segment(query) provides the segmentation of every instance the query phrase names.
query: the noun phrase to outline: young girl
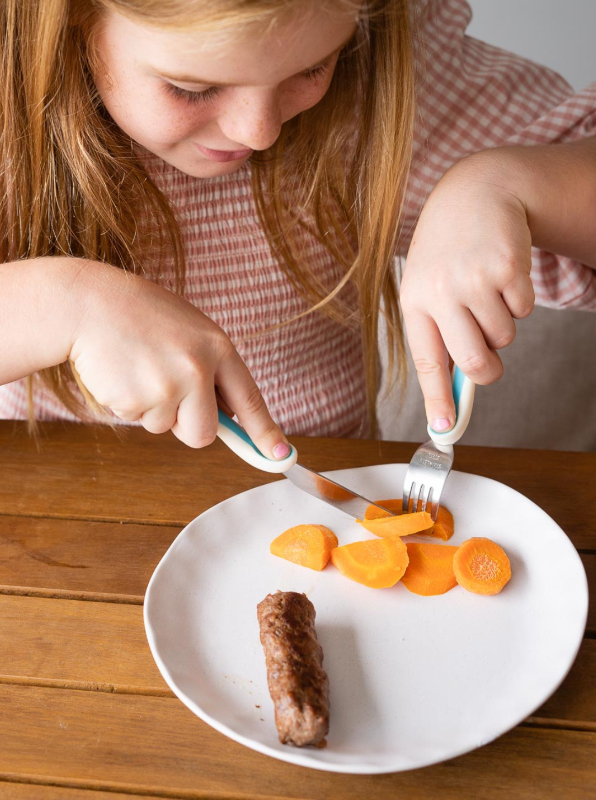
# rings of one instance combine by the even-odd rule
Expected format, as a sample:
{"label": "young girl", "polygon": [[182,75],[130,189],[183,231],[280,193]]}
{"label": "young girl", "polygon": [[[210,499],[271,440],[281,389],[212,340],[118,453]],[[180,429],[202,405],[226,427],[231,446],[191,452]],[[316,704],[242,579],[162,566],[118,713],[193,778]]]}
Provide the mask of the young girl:
{"label": "young girl", "polygon": [[[138,422],[154,433],[170,430],[191,447],[207,445],[215,437],[218,405],[236,416],[265,455],[281,459],[287,452],[286,434],[349,436],[374,434],[379,314],[385,317],[390,354],[404,359],[393,257],[404,252],[425,198],[449,167],[467,154],[500,144],[546,142],[589,137],[596,90],[570,99],[568,86],[552,73],[462,37],[469,11],[463,0],[436,0],[414,14],[414,36],[406,0],[295,0],[45,0],[35,5],[6,0],[1,4],[2,232],[0,236],[0,418],[25,418],[33,407],[38,419],[90,419],[82,398],[109,411],[111,420]],[[511,339],[511,317],[525,315],[533,299],[528,277],[530,241],[582,261],[596,239],[567,215],[559,239],[549,233],[552,208],[528,200],[542,193],[535,166],[554,162],[549,147],[497,151],[465,160],[439,182],[419,222],[404,281],[405,312],[431,419],[448,428],[454,415],[447,396],[445,352],[451,352],[475,381],[488,382],[498,377],[494,350]],[[534,278],[545,302],[589,306],[596,294],[590,267],[541,253]],[[593,165],[593,150],[587,147],[555,161],[546,183],[565,182],[570,159],[582,188],[588,183],[579,163]],[[547,292],[554,277],[572,272],[577,294]],[[568,205],[592,200],[585,188],[565,200]]]}

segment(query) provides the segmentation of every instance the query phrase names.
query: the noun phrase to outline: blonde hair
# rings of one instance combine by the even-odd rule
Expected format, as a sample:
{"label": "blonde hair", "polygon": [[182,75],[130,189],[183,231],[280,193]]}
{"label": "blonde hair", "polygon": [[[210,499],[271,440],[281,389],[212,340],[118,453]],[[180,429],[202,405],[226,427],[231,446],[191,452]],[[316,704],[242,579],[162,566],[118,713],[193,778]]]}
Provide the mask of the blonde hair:
{"label": "blonde hair", "polygon": [[[294,0],[44,0],[38,3],[4,0],[0,6],[0,23],[3,41],[0,59],[0,263],[56,254],[102,261],[156,279],[163,259],[173,261],[178,293],[184,290],[184,249],[173,209],[136,159],[131,139],[115,125],[101,103],[93,79],[93,33],[101,11],[114,10],[142,23],[181,29],[189,25],[211,30],[247,25],[270,26],[308,5]],[[356,33],[339,58],[328,92],[317,105],[285,123],[275,145],[252,158],[253,193],[261,222],[273,252],[286,273],[312,306],[307,313],[325,313],[344,324],[361,327],[371,431],[376,432],[376,399],[379,384],[378,333],[380,313],[387,323],[389,383],[405,359],[394,262],[413,137],[414,79],[408,0],[327,0],[327,6],[353,12],[359,19]],[[341,263],[345,276],[330,293],[300,255],[304,234],[314,236]],[[84,411],[73,390],[76,381],[89,405],[94,403],[68,363],[42,371],[39,375],[66,407],[81,417]],[[343,298],[341,289],[351,281],[358,289],[358,309]]]}

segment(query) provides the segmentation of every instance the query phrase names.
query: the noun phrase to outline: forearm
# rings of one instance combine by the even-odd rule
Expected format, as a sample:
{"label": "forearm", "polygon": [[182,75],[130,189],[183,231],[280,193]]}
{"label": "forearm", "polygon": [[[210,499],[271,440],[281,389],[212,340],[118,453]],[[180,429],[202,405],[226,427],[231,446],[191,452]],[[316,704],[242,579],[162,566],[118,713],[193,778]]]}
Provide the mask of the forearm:
{"label": "forearm", "polygon": [[596,136],[582,140],[566,144],[533,146],[504,147],[475,154],[458,163],[452,170],[459,175],[459,179],[488,183],[514,195],[523,204],[534,247],[568,257],[596,269]]}
{"label": "forearm", "polygon": [[77,297],[76,287],[83,270],[83,262],[77,259],[56,257],[34,259],[0,264],[0,384],[4,384],[66,361],[69,355],[73,333],[78,323],[81,311],[81,304]]}

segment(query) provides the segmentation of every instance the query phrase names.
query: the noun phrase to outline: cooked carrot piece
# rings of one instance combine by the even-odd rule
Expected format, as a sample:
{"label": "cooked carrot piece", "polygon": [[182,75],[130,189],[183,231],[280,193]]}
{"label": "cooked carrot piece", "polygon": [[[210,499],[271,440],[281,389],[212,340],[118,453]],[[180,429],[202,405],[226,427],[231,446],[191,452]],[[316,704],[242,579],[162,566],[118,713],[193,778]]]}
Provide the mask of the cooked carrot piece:
{"label": "cooked carrot piece", "polygon": [[454,573],[458,583],[464,588],[471,592],[486,595],[498,594],[511,578],[511,569],[509,560],[503,549],[493,541],[487,538],[476,537],[467,540],[460,545],[453,561]]}
{"label": "cooked carrot piece", "polygon": [[402,581],[408,590],[419,595],[428,596],[443,594],[457,585],[453,569],[453,558],[458,549],[456,546],[428,543],[408,542],[407,547],[409,563]]}
{"label": "cooked carrot piece", "polygon": [[[426,530],[420,531],[419,533],[431,536],[446,541],[450,539],[454,532],[454,523],[452,514],[444,506],[440,506],[436,523]],[[403,503],[402,499],[375,500],[375,502],[395,515],[402,515]],[[365,516],[365,520],[372,520],[384,517],[389,515],[371,505],[366,509]]]}
{"label": "cooked carrot piece", "polygon": [[390,538],[405,536],[424,531],[432,526],[432,518],[428,512],[415,512],[415,513],[396,515],[373,519],[356,520],[366,529],[377,536]]}
{"label": "cooked carrot piece", "polygon": [[408,553],[405,544],[398,538],[387,539],[369,540],[357,542],[334,548],[331,553],[331,561],[342,574],[352,580],[372,588],[388,588],[396,584],[404,574],[408,564]]}
{"label": "cooked carrot piece", "polygon": [[311,524],[305,524],[291,527],[271,542],[270,549],[272,554],[306,567],[319,571],[323,569],[329,561],[333,548],[337,548],[338,540],[334,533],[323,525]]}

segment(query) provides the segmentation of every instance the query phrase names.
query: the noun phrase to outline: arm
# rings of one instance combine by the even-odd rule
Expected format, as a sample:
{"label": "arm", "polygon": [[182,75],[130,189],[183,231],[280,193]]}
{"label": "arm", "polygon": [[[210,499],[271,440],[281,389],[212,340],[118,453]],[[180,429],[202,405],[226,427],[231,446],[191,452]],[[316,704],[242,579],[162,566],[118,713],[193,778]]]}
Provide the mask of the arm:
{"label": "arm", "polygon": [[4,384],[66,361],[69,355],[72,337],[81,313],[81,307],[76,301],[75,287],[83,269],[82,262],[77,259],[56,257],[27,260],[0,265],[0,301],[2,309],[0,316],[0,384]]}
{"label": "arm", "polygon": [[523,204],[534,247],[570,258],[596,269],[596,136],[585,139],[564,144],[498,148],[470,156],[456,166],[458,181],[484,181],[507,190]]}
{"label": "arm", "polygon": [[261,394],[248,369],[223,330],[189,302],[150,281],[102,263],[70,258],[39,258],[0,265],[0,383],[9,382],[70,359],[84,385],[99,403],[126,421],[138,421],[153,434],[171,430],[183,442],[197,449],[214,441],[218,424],[217,393],[224,411],[236,415],[264,456],[277,459],[287,456],[287,440],[271,418]]}

